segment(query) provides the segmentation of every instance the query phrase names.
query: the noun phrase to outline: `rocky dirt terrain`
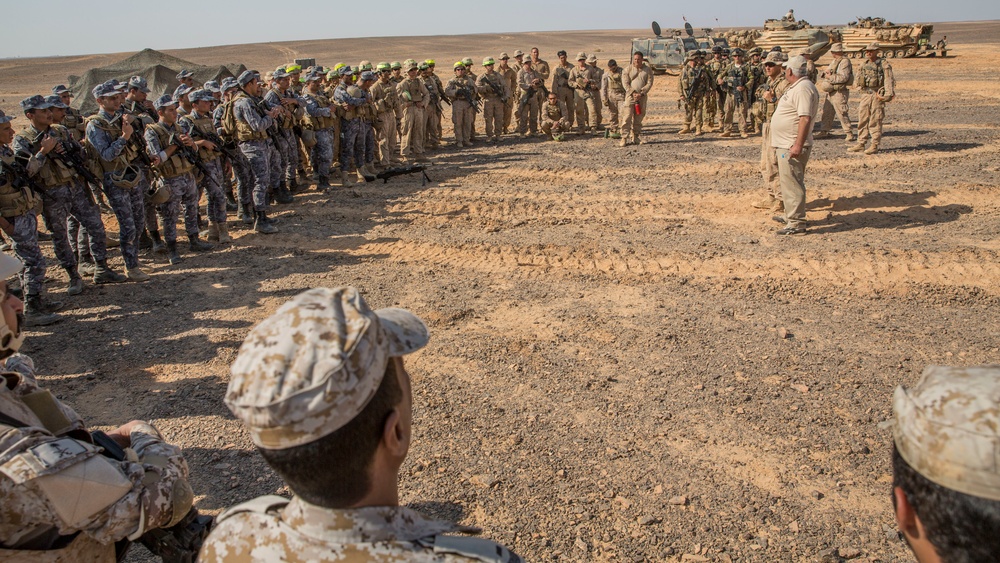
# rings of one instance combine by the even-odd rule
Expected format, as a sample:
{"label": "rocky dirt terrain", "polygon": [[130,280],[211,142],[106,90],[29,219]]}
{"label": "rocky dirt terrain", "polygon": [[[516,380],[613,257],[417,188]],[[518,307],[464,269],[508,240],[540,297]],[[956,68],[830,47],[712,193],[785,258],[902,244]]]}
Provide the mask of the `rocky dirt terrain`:
{"label": "rocky dirt terrain", "polygon": [[[957,56],[943,60],[893,60],[899,97],[889,106],[883,150],[869,157],[846,152],[842,136],[818,141],[807,171],[809,235],[779,239],[769,214],[749,207],[763,192],[757,166],[760,139],[677,136],[676,78],[658,76],[647,122],[647,145],[622,149],[605,139],[570,136],[566,143],[505,139],[500,146],[438,151],[426,187],[414,176],[320,193],[308,190],[276,210],[282,233],[266,237],[236,229],[236,243],[210,255],[188,255],[180,267],[147,257],[152,282],[88,288],[81,297],[65,297],[66,275],[51,265],[49,292],[72,303],[66,321],[30,335],[25,346],[51,388],[95,425],[115,425],[133,418],[150,419],[188,455],[199,508],[210,513],[264,493],[288,494],[222,403],[230,364],[249,328],[299,291],[315,286],[356,285],[374,307],[402,306],[424,317],[433,332],[430,346],[406,360],[414,381],[415,445],[401,473],[402,502],[426,513],[472,525],[533,561],[911,561],[896,532],[889,499],[889,400],[896,385],[913,383],[925,365],[999,363],[1000,229],[1000,98],[991,69],[1000,64],[999,23],[940,24]],[[443,60],[539,45],[550,61],[558,48],[626,59],[630,31],[561,34],[414,39],[383,45],[397,59],[424,52]],[[296,55],[370,60],[348,41],[245,46],[247,63],[269,69]],[[16,61],[2,61],[4,110],[28,88],[9,80],[24,73]],[[169,53],[201,62],[235,59],[234,48]],[[80,62],[53,60],[45,85],[80,70]]]}

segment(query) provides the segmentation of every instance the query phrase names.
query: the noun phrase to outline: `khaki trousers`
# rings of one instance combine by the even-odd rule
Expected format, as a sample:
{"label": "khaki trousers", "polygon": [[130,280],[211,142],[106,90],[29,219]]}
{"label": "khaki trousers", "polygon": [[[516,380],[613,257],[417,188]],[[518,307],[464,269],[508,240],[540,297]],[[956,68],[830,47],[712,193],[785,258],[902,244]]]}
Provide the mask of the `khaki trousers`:
{"label": "khaki trousers", "polygon": [[764,182],[765,188],[770,195],[776,199],[782,199],[781,188],[778,178],[778,166],[776,149],[771,146],[770,122],[766,121],[762,125],[762,142],[760,164],[760,168]]}
{"label": "khaki trousers", "polygon": [[811,147],[804,147],[802,153],[797,157],[789,159],[789,149],[775,149],[777,159],[778,175],[785,212],[786,223],[788,227],[795,227],[804,226],[806,219],[805,209],[806,189],[804,181],[805,169],[811,153]]}
{"label": "khaki trousers", "polygon": [[499,138],[503,130],[503,116],[505,104],[501,102],[499,98],[486,98],[483,103],[483,113],[485,124],[485,134],[488,139]]}
{"label": "khaki trousers", "polygon": [[420,107],[411,102],[403,108],[402,127],[401,153],[403,157],[418,156],[424,154],[424,148],[423,144],[425,133],[425,121],[424,108]]}
{"label": "khaki trousers", "polygon": [[397,159],[398,151],[398,141],[396,127],[396,118],[394,112],[384,112],[379,114],[375,124],[376,128],[376,137],[379,150],[381,164],[387,166]]}
{"label": "khaki trousers", "polygon": [[457,142],[465,143],[471,139],[472,131],[472,123],[475,116],[473,108],[468,102],[462,99],[457,99],[452,102],[452,118],[455,137]]}
{"label": "khaki trousers", "polygon": [[436,107],[429,106],[424,109],[425,121],[425,133],[423,146],[425,150],[429,148],[435,148],[439,147],[441,138],[439,133],[441,125],[441,116]]}
{"label": "khaki trousers", "polygon": [[822,109],[820,131],[824,131],[828,132],[832,130],[834,115],[835,114],[841,125],[842,129],[849,140],[852,136],[851,127],[851,123],[849,117],[849,92],[846,88],[842,88],[829,93],[825,97]]}
{"label": "khaki trousers", "polygon": [[[588,97],[584,98],[584,93],[580,90],[576,90],[574,96],[574,100],[576,116],[576,120],[578,131],[582,133],[586,127],[596,127],[597,123],[597,115],[596,100],[592,93],[588,93]],[[573,110],[570,110],[570,114],[573,115]],[[572,128],[572,120],[569,127]]]}
{"label": "khaki trousers", "polygon": [[742,95],[743,102],[739,104],[736,103],[736,96],[731,93],[726,96],[722,127],[723,132],[730,131],[734,121],[734,114],[738,120],[738,124],[740,133],[747,133],[747,124],[748,100],[746,93],[745,91]]}
{"label": "khaki trousers", "polygon": [[882,137],[882,126],[884,118],[884,102],[880,100],[874,91],[870,90],[863,90],[859,106],[858,127],[858,143],[863,143],[870,137],[873,145],[878,145]]}
{"label": "khaki trousers", "polygon": [[637,143],[642,130],[642,122],[646,113],[647,97],[644,95],[639,98],[639,111],[638,116],[635,111],[635,103],[630,95],[619,104],[619,116],[622,121],[621,128],[621,133],[622,137]]}
{"label": "khaki trousers", "polygon": [[503,133],[506,134],[511,131],[510,127],[512,122],[513,112],[516,101],[515,98],[516,96],[512,94],[511,96],[504,105],[503,110]]}
{"label": "khaki trousers", "polygon": [[568,113],[567,119],[569,124],[568,127],[572,128],[574,121],[574,116],[577,110],[576,110],[574,90],[570,88],[560,88],[557,94],[559,100],[563,102],[566,106]]}
{"label": "khaki trousers", "polygon": [[609,96],[605,107],[608,109],[609,117],[609,129],[614,133],[620,133],[620,127],[619,108],[622,100],[620,98],[613,96]]}

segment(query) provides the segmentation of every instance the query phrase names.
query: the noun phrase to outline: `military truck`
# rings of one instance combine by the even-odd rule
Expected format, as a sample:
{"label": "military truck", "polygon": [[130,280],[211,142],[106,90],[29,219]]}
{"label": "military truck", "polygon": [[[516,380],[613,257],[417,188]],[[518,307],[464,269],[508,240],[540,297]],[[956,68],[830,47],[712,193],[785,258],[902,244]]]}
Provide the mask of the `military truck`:
{"label": "military truck", "polygon": [[716,45],[726,48],[730,47],[724,37],[710,37],[711,29],[704,27],[702,35],[696,36],[694,29],[689,23],[685,23],[684,30],[667,30],[667,36],[665,37],[658,23],[654,21],[651,28],[656,38],[650,39],[633,39],[630,57],[637,52],[641,52],[655,73],[678,75],[685,62],[687,52],[702,49],[709,51]]}
{"label": "military truck", "polygon": [[831,32],[836,41],[841,42],[849,56],[857,58],[864,57],[864,48],[873,42],[878,42],[882,56],[893,57],[935,56],[935,45],[930,41],[934,26],[927,24],[897,25],[884,19],[868,17],[859,19]]}

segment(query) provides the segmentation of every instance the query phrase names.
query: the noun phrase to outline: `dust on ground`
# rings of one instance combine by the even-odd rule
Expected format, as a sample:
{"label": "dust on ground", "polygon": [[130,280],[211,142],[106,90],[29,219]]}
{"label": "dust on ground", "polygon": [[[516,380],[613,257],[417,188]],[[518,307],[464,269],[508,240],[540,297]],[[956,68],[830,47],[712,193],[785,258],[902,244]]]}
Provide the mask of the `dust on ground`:
{"label": "dust on ground", "polygon": [[[65,297],[65,276],[51,260],[49,292],[72,303],[65,322],[31,334],[25,346],[53,390],[97,426],[149,418],[189,457],[199,508],[211,512],[264,493],[287,493],[222,403],[229,366],[249,329],[295,293],[314,286],[356,285],[374,307],[402,306],[424,317],[432,331],[431,344],[406,363],[414,378],[415,440],[401,477],[402,502],[432,515],[478,526],[531,560],[670,561],[911,560],[896,533],[890,505],[889,431],[878,426],[890,416],[890,394],[897,384],[912,384],[927,364],[980,364],[1000,361],[996,315],[1000,292],[998,177],[1000,170],[1000,97],[989,70],[1000,64],[995,23],[937,25],[958,56],[942,60],[893,60],[899,96],[889,106],[883,150],[870,157],[846,153],[842,136],[819,141],[807,170],[809,235],[777,238],[768,214],[749,207],[762,194],[758,139],[677,136],[676,78],[656,77],[645,145],[621,149],[604,139],[573,137],[567,143],[505,140],[501,146],[436,152],[427,187],[415,176],[296,197],[295,203],[275,208],[282,233],[266,237],[238,228],[234,245],[207,255],[187,254],[179,267],[146,258],[154,276],[149,284],[91,287],[80,297]],[[544,51],[589,49],[610,37],[566,34],[536,38]],[[269,69],[290,57],[262,44],[247,51],[248,65]],[[397,59],[420,47],[443,60],[452,51],[413,37],[394,47]],[[228,62],[226,56],[170,51],[197,62]],[[495,40],[493,51],[530,47],[531,40]],[[627,49],[628,34],[613,39],[614,48]]]}

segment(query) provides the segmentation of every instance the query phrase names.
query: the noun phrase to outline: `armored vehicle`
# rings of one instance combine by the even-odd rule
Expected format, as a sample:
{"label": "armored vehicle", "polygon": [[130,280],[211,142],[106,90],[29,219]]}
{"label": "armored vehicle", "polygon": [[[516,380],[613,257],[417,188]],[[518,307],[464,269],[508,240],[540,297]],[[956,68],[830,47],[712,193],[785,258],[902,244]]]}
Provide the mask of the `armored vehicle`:
{"label": "armored vehicle", "polygon": [[724,48],[728,48],[728,43],[725,38],[709,36],[711,29],[705,28],[702,35],[696,36],[693,27],[687,22],[683,30],[668,30],[669,37],[664,36],[658,23],[654,21],[651,26],[655,39],[633,39],[631,53],[641,52],[655,73],[677,75],[684,64],[687,52],[700,49],[710,51],[712,47],[718,45]]}
{"label": "armored vehicle", "polygon": [[803,20],[793,21],[786,19],[770,19],[764,22],[764,31],[755,33],[750,46],[760,47],[766,51],[776,46],[780,46],[786,52],[797,50],[807,50],[817,57],[821,56],[827,52],[834,41],[828,33],[821,29],[812,27],[809,23]]}
{"label": "armored vehicle", "polygon": [[873,42],[878,42],[883,56],[894,57],[934,56],[934,45],[931,41],[933,26],[928,24],[896,25],[882,18],[860,18],[855,22],[850,22],[848,26],[833,30],[831,34],[838,41],[842,43],[846,52],[853,57],[863,57],[865,47]]}

